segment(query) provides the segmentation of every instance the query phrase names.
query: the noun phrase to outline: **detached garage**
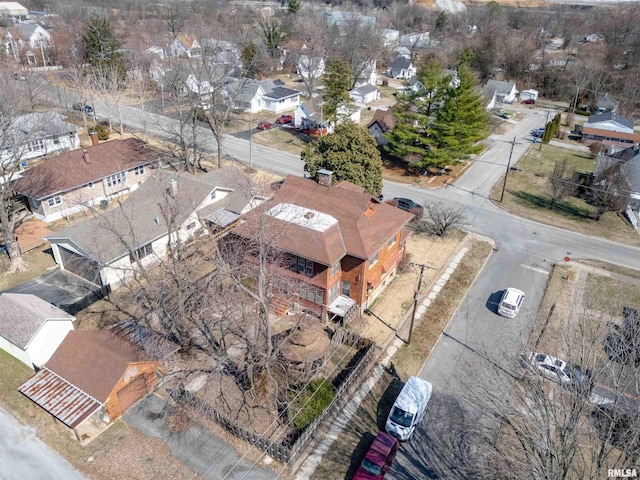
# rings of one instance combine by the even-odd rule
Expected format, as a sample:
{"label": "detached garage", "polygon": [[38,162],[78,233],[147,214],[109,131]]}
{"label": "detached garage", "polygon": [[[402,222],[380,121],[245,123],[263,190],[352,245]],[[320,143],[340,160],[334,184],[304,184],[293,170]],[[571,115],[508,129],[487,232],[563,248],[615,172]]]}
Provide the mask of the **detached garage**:
{"label": "detached garage", "polygon": [[156,387],[161,360],[177,351],[177,347],[155,337],[151,339],[152,334],[136,335],[136,339],[145,339],[152,349],[131,342],[122,336],[106,330],[74,330],[69,333],[46,365],[17,389],[48,412],[64,425],[83,443],[88,443],[123,414],[126,410]]}

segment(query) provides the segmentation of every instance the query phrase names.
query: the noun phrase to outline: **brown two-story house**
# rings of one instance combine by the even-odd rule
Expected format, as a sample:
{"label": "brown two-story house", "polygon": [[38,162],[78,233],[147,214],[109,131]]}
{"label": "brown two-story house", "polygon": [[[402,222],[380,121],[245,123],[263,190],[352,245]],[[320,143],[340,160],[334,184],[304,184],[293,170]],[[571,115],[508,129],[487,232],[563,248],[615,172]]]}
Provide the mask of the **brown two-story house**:
{"label": "brown two-story house", "polygon": [[27,199],[29,208],[36,217],[47,222],[51,222],[109,200],[115,196],[135,190],[145,180],[150,176],[161,160],[161,153],[140,140],[133,138],[122,140],[113,140],[62,154],[23,172],[13,185],[13,190]]}
{"label": "brown two-story house", "polygon": [[[408,233],[406,226],[413,216],[388,204],[381,203],[358,186],[344,181],[332,185],[328,174],[317,183],[311,180],[292,176],[288,176],[273,198],[242,217],[242,223],[233,229],[232,233],[248,242],[268,244],[270,251],[280,252],[277,262],[270,256],[270,285],[276,295],[282,294],[282,284],[286,282],[290,302],[330,318],[348,317],[355,311],[364,309],[384,288],[395,275],[397,266],[404,254],[405,239]],[[257,278],[258,257],[253,253],[245,257],[246,273],[249,278]]]}

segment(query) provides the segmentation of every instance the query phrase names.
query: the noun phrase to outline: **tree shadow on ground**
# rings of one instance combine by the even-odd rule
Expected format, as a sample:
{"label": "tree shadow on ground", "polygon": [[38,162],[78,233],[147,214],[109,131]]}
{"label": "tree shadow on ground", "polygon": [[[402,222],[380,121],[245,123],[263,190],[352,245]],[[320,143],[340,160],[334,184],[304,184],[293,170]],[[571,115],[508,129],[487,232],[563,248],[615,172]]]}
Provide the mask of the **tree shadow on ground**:
{"label": "tree shadow on ground", "polygon": [[507,191],[521,202],[540,209],[545,209],[562,213],[577,220],[594,220],[589,210],[563,201],[556,202],[553,209],[550,209],[551,202],[549,198],[527,192],[517,191]]}

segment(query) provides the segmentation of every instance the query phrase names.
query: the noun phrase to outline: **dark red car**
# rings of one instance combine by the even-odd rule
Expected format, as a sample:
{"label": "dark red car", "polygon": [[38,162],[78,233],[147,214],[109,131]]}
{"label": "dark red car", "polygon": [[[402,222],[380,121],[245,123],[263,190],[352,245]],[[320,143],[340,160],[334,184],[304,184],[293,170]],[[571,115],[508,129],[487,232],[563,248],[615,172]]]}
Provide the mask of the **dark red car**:
{"label": "dark red car", "polygon": [[279,124],[287,124],[292,122],[294,120],[293,119],[292,115],[282,115],[276,119],[276,123]]}
{"label": "dark red car", "polygon": [[262,130],[267,130],[273,128],[273,124],[272,124],[268,122],[260,122],[257,127],[257,129]]}
{"label": "dark red car", "polygon": [[534,104],[536,103],[535,99],[531,98],[527,99],[526,99],[521,102],[523,104]]}
{"label": "dark red car", "polygon": [[399,447],[399,442],[396,438],[385,432],[379,432],[373,442],[366,454],[365,457],[352,478],[354,480],[382,480],[392,464]]}

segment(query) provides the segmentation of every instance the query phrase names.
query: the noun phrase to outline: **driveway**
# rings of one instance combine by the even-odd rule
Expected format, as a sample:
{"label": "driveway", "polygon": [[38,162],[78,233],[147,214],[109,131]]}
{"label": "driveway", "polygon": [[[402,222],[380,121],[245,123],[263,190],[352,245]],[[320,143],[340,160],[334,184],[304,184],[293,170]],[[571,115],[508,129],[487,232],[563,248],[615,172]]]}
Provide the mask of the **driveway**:
{"label": "driveway", "polygon": [[173,408],[156,395],[150,395],[127,411],[122,418],[129,425],[141,431],[144,435],[162,439],[167,445],[172,454],[203,477],[210,480],[232,480],[236,479],[257,480],[271,480],[277,476],[275,471],[255,467],[253,462],[240,456],[231,445],[220,438],[214,436],[200,426],[191,426],[186,431],[178,432],[171,432],[167,427],[167,416]]}
{"label": "driveway", "polygon": [[32,294],[60,308],[70,314],[74,315],[81,310],[101,298],[101,292],[100,287],[71,273],[56,268],[32,280],[6,290],[4,292],[15,293]]}
{"label": "driveway", "polygon": [[38,439],[33,428],[22,425],[5,410],[0,406],[0,479],[33,479],[52,480],[56,479],[75,480],[84,480],[83,476],[55,451]]}

